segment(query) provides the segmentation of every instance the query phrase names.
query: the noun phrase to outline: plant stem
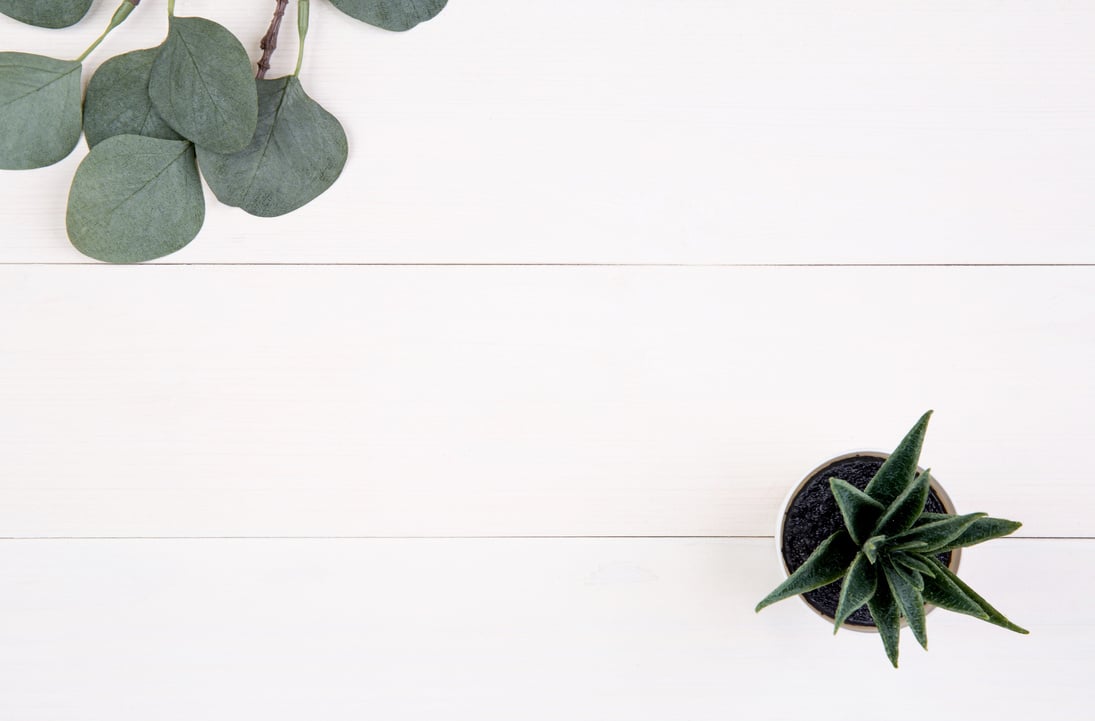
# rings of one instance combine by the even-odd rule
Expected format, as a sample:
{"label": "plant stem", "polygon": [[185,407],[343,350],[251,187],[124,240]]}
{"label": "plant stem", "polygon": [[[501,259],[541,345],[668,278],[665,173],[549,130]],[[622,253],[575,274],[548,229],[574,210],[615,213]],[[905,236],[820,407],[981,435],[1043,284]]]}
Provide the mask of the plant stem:
{"label": "plant stem", "polygon": [[297,63],[293,75],[299,76],[303,60],[304,54],[305,39],[309,28],[309,16],[310,4],[309,0],[298,0],[298,34],[299,38]]}
{"label": "plant stem", "polygon": [[260,41],[260,47],[264,52],[258,63],[257,79],[263,79],[270,67],[271,58],[276,47],[281,23],[289,0],[276,0],[276,5],[272,19],[266,33]]}
{"label": "plant stem", "polygon": [[115,12],[108,26],[96,39],[74,62],[81,62],[85,59],[100,45],[110,32],[123,22],[137,5],[140,3],[140,0],[124,0]]}

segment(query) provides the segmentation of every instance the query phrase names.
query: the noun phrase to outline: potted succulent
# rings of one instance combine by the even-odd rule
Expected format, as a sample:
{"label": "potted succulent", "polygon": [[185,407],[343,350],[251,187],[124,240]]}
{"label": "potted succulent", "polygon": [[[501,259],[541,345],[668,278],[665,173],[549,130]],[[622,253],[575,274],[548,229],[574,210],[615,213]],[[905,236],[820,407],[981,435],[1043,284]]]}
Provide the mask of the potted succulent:
{"label": "potted succulent", "polygon": [[934,606],[962,613],[1022,634],[1029,633],[1009,620],[955,575],[960,549],[1014,532],[1022,524],[977,513],[957,515],[947,495],[926,470],[919,469],[918,462],[931,411],[924,414],[890,455],[861,453],[837,457],[813,472],[793,491],[781,515],[778,542],[788,578],[756,605],[757,611],[786,598],[803,594],[805,602],[834,623],[834,633],[842,627],[878,631],[892,666],[898,667],[899,628],[907,624],[919,644],[927,649],[925,615]]}

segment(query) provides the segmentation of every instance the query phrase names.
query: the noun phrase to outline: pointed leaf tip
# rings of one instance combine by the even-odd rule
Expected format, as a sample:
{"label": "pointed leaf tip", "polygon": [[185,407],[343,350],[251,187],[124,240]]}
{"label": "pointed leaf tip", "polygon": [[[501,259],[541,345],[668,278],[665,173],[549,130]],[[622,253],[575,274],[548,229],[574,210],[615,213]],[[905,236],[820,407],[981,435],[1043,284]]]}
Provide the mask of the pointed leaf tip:
{"label": "pointed leaf tip", "polygon": [[883,505],[851,484],[839,478],[830,478],[829,483],[831,492],[841,512],[845,525],[854,542],[861,545],[869,536],[885,509]]}
{"label": "pointed leaf tip", "polygon": [[857,549],[845,530],[839,530],[820,544],[809,557],[776,588],[757,605],[756,610],[760,610],[776,602],[828,584],[842,577],[855,557]]}
{"label": "pointed leaf tip", "polygon": [[931,411],[927,411],[909,431],[879,469],[865,489],[866,493],[887,507],[912,483],[916,476],[916,471]]}

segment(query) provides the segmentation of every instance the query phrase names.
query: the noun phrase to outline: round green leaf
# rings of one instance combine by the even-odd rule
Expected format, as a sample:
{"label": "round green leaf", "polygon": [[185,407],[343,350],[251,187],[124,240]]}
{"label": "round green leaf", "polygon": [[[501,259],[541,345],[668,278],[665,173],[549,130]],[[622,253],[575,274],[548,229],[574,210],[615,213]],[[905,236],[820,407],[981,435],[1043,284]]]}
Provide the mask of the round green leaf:
{"label": "round green leaf", "polygon": [[0,12],[22,22],[40,27],[51,28],[58,28],[70,26],[83,18],[89,9],[93,0],[0,0]]}
{"label": "round green leaf", "polygon": [[157,113],[149,98],[148,87],[152,65],[159,53],[159,47],[133,51],[110,59],[100,66],[89,82],[84,100],[84,135],[90,147],[110,137],[127,134],[170,140],[183,139]]}
{"label": "round green leaf", "polygon": [[446,5],[447,0],[330,0],[338,9],[356,19],[387,30],[396,31],[405,31],[436,16]]}
{"label": "round green leaf", "polygon": [[65,158],[77,144],[81,130],[81,63],[31,54],[6,52],[0,54],[0,169],[28,169],[48,166]]}
{"label": "round green leaf", "polygon": [[113,262],[140,262],[165,256],[187,245],[198,234],[204,219],[204,201],[192,143],[185,141],[156,139],[132,135],[121,135],[104,140],[95,146],[77,169],[68,198],[67,227],[70,240],[79,251],[95,259]]}
{"label": "round green leaf", "polygon": [[152,66],[148,89],[153,106],[166,123],[181,135],[198,145],[222,153],[236,152],[246,147],[253,137],[257,120],[257,96],[249,58],[241,43],[223,26],[203,18],[191,17],[172,17],[167,38]]}
{"label": "round green leaf", "polygon": [[347,159],[347,138],[339,121],[305,93],[298,78],[291,76],[268,80],[258,80],[259,118],[256,133],[248,147],[235,154],[220,154],[198,147],[198,161],[203,175],[217,197],[226,204],[239,207],[256,216],[271,217],[288,213],[308,203],[331,186],[340,174]]}

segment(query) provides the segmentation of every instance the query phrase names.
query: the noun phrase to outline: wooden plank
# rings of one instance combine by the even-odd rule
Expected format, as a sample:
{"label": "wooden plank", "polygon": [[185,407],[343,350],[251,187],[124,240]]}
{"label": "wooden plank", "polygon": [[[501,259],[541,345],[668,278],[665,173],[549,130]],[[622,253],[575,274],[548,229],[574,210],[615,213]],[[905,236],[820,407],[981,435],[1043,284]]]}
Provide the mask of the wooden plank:
{"label": "wooden plank", "polygon": [[1087,448],[1094,434],[1095,268],[722,268],[30,267],[0,267],[0,409],[0,536],[555,535],[772,535],[776,509],[786,491],[822,460],[855,448],[891,449],[924,408],[937,409],[924,457],[963,511],[981,510],[1026,521],[1026,535],[1092,535],[1089,519],[1075,509],[1095,506]]}
{"label": "wooden plank", "polygon": [[[312,95],[344,121],[353,150],[345,174],[328,194],[301,212],[276,220],[258,220],[210,200],[206,230],[171,262],[414,262],[965,263],[1094,262],[1095,69],[1090,39],[1095,33],[1095,4],[931,0],[882,6],[868,0],[732,3],[703,0],[601,4],[577,0],[478,0],[452,3],[437,19],[404,35],[372,30],[316,2],[303,79]],[[64,235],[64,199],[82,149],[47,171],[0,173],[0,262],[81,262]],[[67,31],[42,31],[0,17],[0,35],[6,48],[75,57],[111,13],[110,3],[98,3],[87,23]],[[255,58],[271,5],[270,0],[186,0],[178,12],[210,15],[235,31]],[[142,6],[90,61],[88,69],[115,53],[159,43],[165,26],[162,4]],[[296,40],[287,26],[275,62],[275,75],[292,67]]]}
{"label": "wooden plank", "polygon": [[[938,611],[929,616],[930,652],[924,653],[904,631],[900,670],[889,667],[877,636],[846,632],[838,635],[796,601],[787,601],[755,616],[751,607],[779,579],[771,540],[553,539],[543,540],[354,541],[40,541],[0,543],[0,571],[7,589],[0,596],[0,717],[28,721],[107,718],[117,721],[233,721],[241,718],[354,720],[521,719],[765,719],[919,720],[924,707],[899,701],[911,688],[928,689],[951,717],[976,721],[1042,718],[1085,718],[1090,704],[1088,659],[1095,653],[1095,629],[1089,619],[1095,544],[1089,541],[1003,541],[970,550],[963,560],[963,577],[1033,633],[1022,637],[967,617]],[[834,690],[834,676],[855,686]],[[1066,577],[1072,593],[1055,593]]]}

